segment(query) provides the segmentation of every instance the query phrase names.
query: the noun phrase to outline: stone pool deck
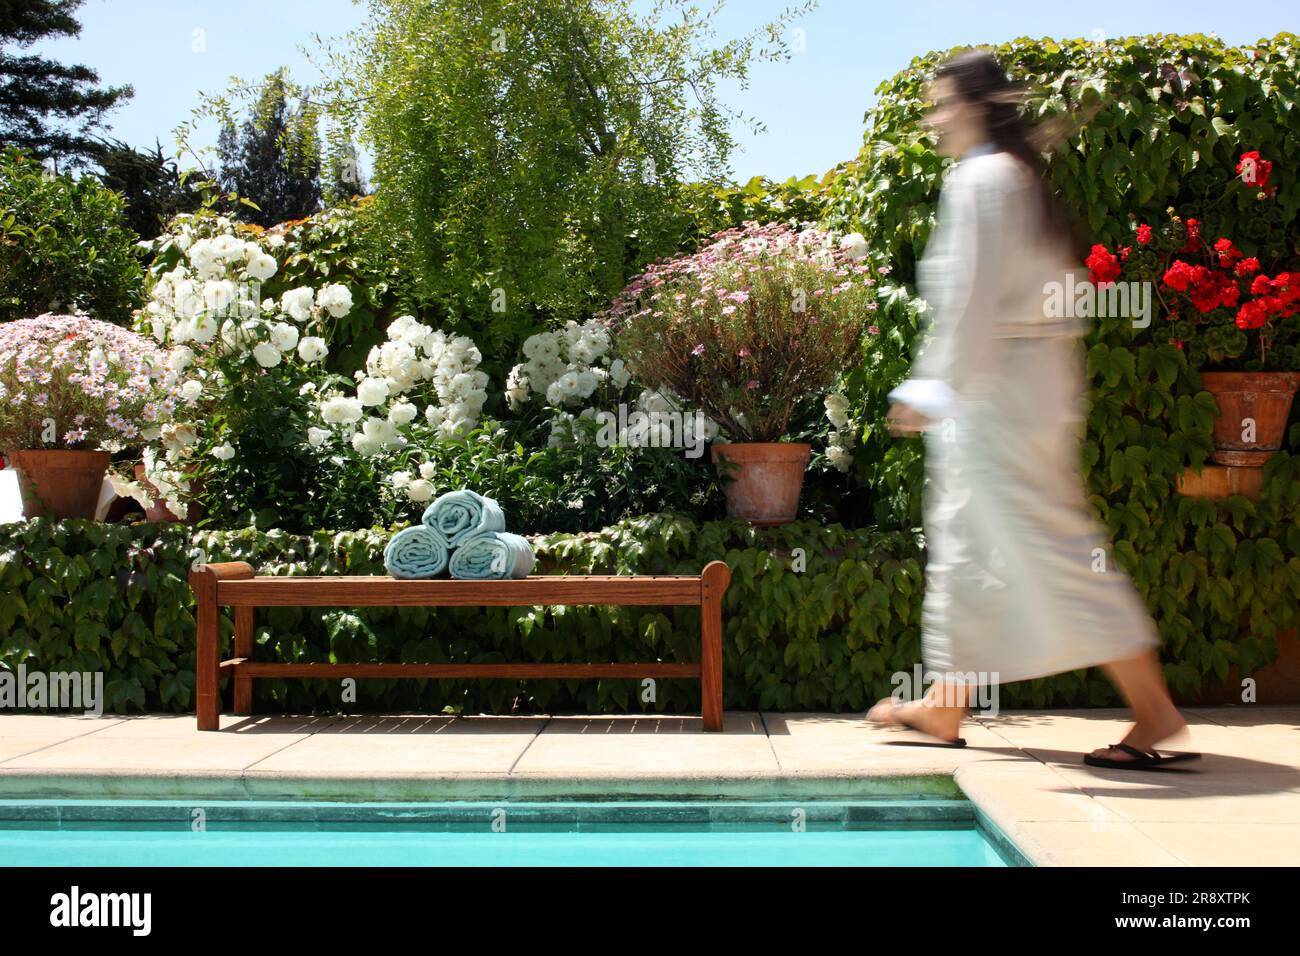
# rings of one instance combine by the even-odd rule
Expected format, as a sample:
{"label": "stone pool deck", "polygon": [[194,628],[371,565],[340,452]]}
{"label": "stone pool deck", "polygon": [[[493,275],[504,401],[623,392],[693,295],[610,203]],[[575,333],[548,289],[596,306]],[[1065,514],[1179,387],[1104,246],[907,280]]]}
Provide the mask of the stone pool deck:
{"label": "stone pool deck", "polygon": [[1300,862],[1300,707],[1245,706],[1183,709],[1191,730],[1189,747],[1205,754],[1191,772],[1104,771],[1082,765],[1081,753],[1119,740],[1129,724],[1120,710],[1020,711],[973,719],[965,726],[966,749],[899,746],[915,734],[867,725],[861,715],[728,711],[723,734],[703,734],[698,718],[596,717],[222,717],[222,732],[199,733],[192,715],[94,718],[12,714],[0,716],[0,798],[337,799],[374,800],[539,798],[548,795],[624,794],[630,799],[717,786],[719,794],[853,797],[954,796],[953,779],[986,820],[997,827],[1036,865],[1135,866],[1162,865],[1295,865]]}

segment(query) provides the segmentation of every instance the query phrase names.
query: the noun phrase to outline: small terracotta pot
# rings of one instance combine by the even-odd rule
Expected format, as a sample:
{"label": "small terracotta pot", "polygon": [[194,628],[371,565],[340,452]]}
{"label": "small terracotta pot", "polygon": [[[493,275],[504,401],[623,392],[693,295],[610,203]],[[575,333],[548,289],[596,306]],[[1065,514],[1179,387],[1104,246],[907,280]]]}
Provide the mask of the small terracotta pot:
{"label": "small terracotta pot", "polygon": [[[1249,467],[1261,467],[1280,449],[1295,393],[1300,386],[1300,372],[1205,372],[1201,376],[1205,389],[1215,395],[1221,413],[1215,421],[1213,434],[1215,446],[1211,459],[1219,464]],[[1253,421],[1253,437],[1248,421]]]}
{"label": "small terracotta pot", "polygon": [[[151,506],[145,509],[145,521],[150,522],[183,522],[191,525],[202,517],[202,509],[197,502],[191,502],[187,509],[187,515],[185,519],[178,518],[165,504],[161,499],[155,497]],[[141,462],[134,466],[135,477],[145,489],[156,495],[157,488],[145,478],[145,467]],[[202,479],[191,480],[191,491],[196,496],[202,492]]]}
{"label": "small terracotta pot", "polygon": [[[804,475],[812,447],[806,443],[737,443],[711,445],[711,456],[721,476],[729,516],[743,518],[758,526],[771,526],[791,522],[796,518]],[[739,471],[725,467],[724,461],[739,464]]]}
{"label": "small terracotta pot", "polygon": [[14,450],[8,454],[9,463],[17,473],[22,498],[25,517],[74,518],[94,518],[103,483],[111,458],[109,452],[66,450]]}

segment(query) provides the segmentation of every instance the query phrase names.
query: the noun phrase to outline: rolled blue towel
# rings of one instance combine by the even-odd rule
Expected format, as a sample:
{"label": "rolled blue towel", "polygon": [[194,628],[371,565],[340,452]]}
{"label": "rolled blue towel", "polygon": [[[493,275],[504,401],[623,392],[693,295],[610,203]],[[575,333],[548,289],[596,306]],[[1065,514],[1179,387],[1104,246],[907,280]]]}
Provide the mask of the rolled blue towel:
{"label": "rolled blue towel", "polygon": [[453,578],[477,580],[523,578],[528,576],[535,564],[535,555],[527,540],[520,535],[502,531],[487,531],[472,535],[464,540],[453,552],[449,564],[449,569]]}
{"label": "rolled blue towel", "polygon": [[384,566],[393,577],[403,579],[422,579],[435,577],[448,567],[449,548],[444,536],[435,529],[419,524],[404,529],[396,533],[386,546],[384,553]]}
{"label": "rolled blue towel", "polygon": [[432,502],[424,512],[422,520],[425,525],[442,533],[449,547],[456,548],[471,535],[482,532],[495,531],[504,531],[506,526],[504,514],[495,500],[466,489],[444,493]]}

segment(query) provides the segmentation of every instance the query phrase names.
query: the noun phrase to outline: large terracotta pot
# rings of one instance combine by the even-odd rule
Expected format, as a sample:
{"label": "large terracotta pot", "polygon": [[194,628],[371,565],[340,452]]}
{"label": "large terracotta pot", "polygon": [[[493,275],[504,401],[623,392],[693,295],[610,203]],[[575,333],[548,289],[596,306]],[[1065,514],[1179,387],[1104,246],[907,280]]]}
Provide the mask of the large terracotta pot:
{"label": "large terracotta pot", "polygon": [[[804,475],[812,447],[806,443],[737,443],[711,445],[711,455],[722,479],[728,515],[747,519],[754,525],[769,526],[792,522],[796,517]],[[739,465],[739,470],[730,469],[722,462],[732,462]]]}
{"label": "large terracotta pot", "polygon": [[[1300,372],[1206,372],[1201,374],[1204,387],[1215,396],[1221,413],[1215,421],[1213,434],[1215,445],[1212,460],[1224,465],[1261,467],[1280,449],[1295,393],[1300,386]],[[1253,442],[1248,428],[1247,419],[1253,420]]]}
{"label": "large terracotta pot", "polygon": [[14,450],[7,457],[18,476],[25,517],[74,518],[94,518],[102,486],[111,457],[108,452],[65,450]]}
{"label": "large terracotta pot", "polygon": [[[150,522],[183,522],[193,524],[202,517],[203,509],[197,502],[192,502],[188,505],[186,518],[182,519],[176,516],[161,499],[155,498],[150,507],[145,509],[145,521]],[[145,467],[141,462],[134,466],[135,477],[148,491],[156,493],[156,487],[145,478]],[[196,496],[202,493],[202,478],[191,481],[191,492]]]}

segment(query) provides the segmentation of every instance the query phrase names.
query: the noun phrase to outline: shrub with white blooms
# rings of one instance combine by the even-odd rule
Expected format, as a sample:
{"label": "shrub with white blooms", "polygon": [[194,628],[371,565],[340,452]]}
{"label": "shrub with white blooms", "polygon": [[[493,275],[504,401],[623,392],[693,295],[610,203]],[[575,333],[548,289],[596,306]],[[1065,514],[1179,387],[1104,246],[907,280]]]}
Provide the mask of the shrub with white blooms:
{"label": "shrub with white blooms", "polygon": [[527,361],[515,366],[508,375],[505,394],[511,409],[517,412],[537,395],[548,405],[555,408],[578,407],[608,378],[618,390],[626,385],[629,377],[621,361],[610,356],[610,339],[608,331],[592,319],[581,325],[570,319],[564,329],[531,335],[522,346]]}
{"label": "shrub with white blooms", "polygon": [[[548,442],[549,447],[566,447],[587,442],[586,432],[574,424],[580,419],[595,419],[602,409],[617,415],[617,404],[623,400],[632,378],[622,359],[613,357],[609,332],[604,325],[594,319],[581,324],[569,319],[564,328],[532,335],[523,343],[524,362],[513,367],[507,377],[505,396],[512,411],[520,411],[536,400],[553,411]],[[644,390],[637,399],[634,409],[646,412],[686,411],[685,403],[670,394]],[[717,435],[717,424],[705,418],[704,433],[706,442]],[[655,438],[639,434],[626,444],[646,446],[654,444]],[[661,424],[661,443],[665,447],[672,441],[667,424]],[[694,418],[692,414],[685,421],[689,443],[694,427]]]}
{"label": "shrub with white blooms", "polygon": [[[488,376],[478,368],[483,356],[472,340],[463,335],[449,335],[406,315],[395,319],[387,329],[387,341],[370,349],[365,368],[356,371],[351,395],[338,388],[327,388],[319,397],[319,418],[325,427],[308,429],[307,442],[320,449],[335,440],[363,458],[376,458],[420,445],[422,440],[461,439],[477,426],[487,397]],[[388,485],[415,503],[432,499],[434,466],[428,461],[418,467],[418,478],[405,463],[388,474]]]}
{"label": "shrub with white blooms", "polygon": [[[266,375],[304,375],[328,355],[322,320],[344,316],[352,307],[352,291],[342,284],[288,289],[277,297],[262,297],[262,284],[280,272],[284,242],[255,228],[207,212],[176,216],[162,237],[140,244],[155,255],[154,282],[148,301],[136,314],[136,325],[167,349],[167,365],[180,381],[180,400],[154,442],[142,454],[146,478],[178,516],[185,516],[184,498],[204,459],[223,464],[237,455],[227,433],[229,415],[213,415],[234,385],[256,388],[267,383]],[[151,490],[132,479],[114,477],[119,492],[147,501]]]}

